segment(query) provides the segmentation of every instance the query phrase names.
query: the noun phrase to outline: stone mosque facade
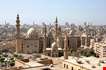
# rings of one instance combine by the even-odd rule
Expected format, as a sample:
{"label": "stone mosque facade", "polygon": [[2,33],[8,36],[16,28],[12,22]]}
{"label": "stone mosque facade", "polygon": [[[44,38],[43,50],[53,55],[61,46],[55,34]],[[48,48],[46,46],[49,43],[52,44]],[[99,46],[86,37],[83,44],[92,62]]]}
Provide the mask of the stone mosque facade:
{"label": "stone mosque facade", "polygon": [[[28,31],[25,39],[23,39],[22,49],[24,50],[21,50],[25,53],[38,53],[39,51],[39,40],[38,33],[34,28],[30,28]],[[29,51],[29,49],[30,49],[30,50]],[[36,49],[36,50],[35,51],[35,49]]]}
{"label": "stone mosque facade", "polygon": [[39,36],[37,31],[36,28],[33,27],[28,30],[25,37],[22,37],[22,35],[20,29],[20,24],[19,15],[17,15],[17,17],[16,24],[17,22],[16,26],[17,30],[16,39],[16,52],[19,53],[38,53],[39,51]]}
{"label": "stone mosque facade", "polygon": [[[62,49],[64,46],[64,41],[62,38],[61,29],[58,25],[58,23],[57,25],[58,21],[56,17],[55,26],[52,28],[47,32],[46,33],[47,28],[46,30],[47,27],[45,26],[42,30],[44,34],[40,35],[38,34],[40,34],[36,28],[35,27],[31,27],[27,32],[24,38],[22,35],[20,29],[20,22],[19,15],[17,15],[16,26],[17,33],[16,31],[17,35],[16,33],[16,52],[19,53],[30,53],[28,54],[33,53],[41,53],[41,52],[46,54],[47,55],[54,56],[58,56],[58,54],[59,52],[57,51],[61,51],[62,53]],[[63,44],[62,41],[62,39],[63,40]],[[44,47],[45,45],[45,49]]]}
{"label": "stone mosque facade", "polygon": [[[65,53],[67,53],[67,49],[68,50],[71,48],[75,48],[75,49],[82,46],[84,47],[85,46],[89,46],[89,43],[91,42],[87,42],[91,40],[88,40],[88,36],[85,34],[86,35],[81,35],[84,34],[79,31],[75,31],[71,30],[69,32],[63,31],[62,30],[60,26],[58,24],[58,20],[56,17],[55,24],[55,25],[49,29],[47,31],[47,26],[45,25],[43,29],[42,27],[42,32],[39,32],[37,28],[35,27],[31,27],[27,32],[25,35],[25,37],[23,37],[20,30],[20,25],[21,27],[20,22],[19,15],[17,15],[16,22],[16,43],[15,41],[16,45],[16,52],[19,53],[29,53],[27,54],[36,53],[42,53],[49,56],[55,57],[62,56],[59,54],[64,54],[68,55]],[[81,39],[85,38],[84,39],[84,40]],[[67,58],[67,56],[65,57]]]}

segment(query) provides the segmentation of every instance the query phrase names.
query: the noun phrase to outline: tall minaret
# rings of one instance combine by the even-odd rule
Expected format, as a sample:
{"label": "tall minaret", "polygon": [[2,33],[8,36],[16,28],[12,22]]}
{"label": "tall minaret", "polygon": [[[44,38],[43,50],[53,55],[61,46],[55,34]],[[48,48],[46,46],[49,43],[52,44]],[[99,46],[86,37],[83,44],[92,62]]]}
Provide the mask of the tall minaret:
{"label": "tall minaret", "polygon": [[54,52],[56,57],[58,57],[59,54],[58,53],[59,44],[58,41],[59,40],[58,37],[58,18],[56,16],[55,25],[56,35],[55,40],[56,38],[56,47],[55,52]]}
{"label": "tall minaret", "polygon": [[[58,43],[57,39],[58,35],[58,20],[56,16],[56,19],[54,23],[55,23],[55,32],[54,43],[56,44],[55,47],[56,48],[52,48],[51,52],[51,56],[54,57],[58,57]],[[53,47],[55,46],[51,46]]]}
{"label": "tall minaret", "polygon": [[58,18],[56,16],[55,25],[56,34],[56,38],[57,40],[58,28]]}
{"label": "tall minaret", "polygon": [[16,35],[16,52],[18,53],[22,52],[21,48],[21,44],[22,42],[20,36],[20,22],[19,15],[17,13],[16,22],[16,32],[17,30]]}
{"label": "tall minaret", "polygon": [[19,14],[17,14],[16,22],[17,34],[17,38],[19,38],[20,34],[20,23]]}
{"label": "tall minaret", "polygon": [[46,32],[47,34],[47,28],[45,23],[43,21],[44,29],[43,27],[44,31],[44,36],[43,45],[44,43],[43,48],[43,54],[46,55],[46,51],[47,41]]}
{"label": "tall minaret", "polygon": [[66,32],[65,33],[64,45],[64,59],[68,59],[68,37]]}

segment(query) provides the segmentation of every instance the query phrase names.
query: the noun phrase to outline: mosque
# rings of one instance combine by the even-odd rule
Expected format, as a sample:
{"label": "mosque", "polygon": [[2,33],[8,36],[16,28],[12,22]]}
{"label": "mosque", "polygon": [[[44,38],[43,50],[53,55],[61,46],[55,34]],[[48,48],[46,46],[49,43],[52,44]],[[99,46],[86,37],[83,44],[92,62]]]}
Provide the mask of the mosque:
{"label": "mosque", "polygon": [[41,37],[41,33],[39,33],[37,29],[35,27],[31,27],[27,32],[24,38],[22,35],[20,29],[20,22],[19,15],[17,15],[16,26],[16,31],[17,29],[16,36],[16,52],[19,53],[27,53],[29,54],[34,53],[38,53],[42,51],[43,53],[49,55],[54,56],[58,56],[59,51],[61,52],[63,51],[62,47],[63,45],[61,44],[62,38],[61,29],[58,25],[57,23],[58,23],[57,17],[55,22],[55,24],[56,22],[55,27],[51,28],[47,33],[47,27],[45,26],[42,31],[44,31]]}
{"label": "mosque", "polygon": [[23,37],[20,30],[20,22],[19,15],[17,15],[17,17],[16,24],[17,22],[16,26],[17,30],[16,39],[16,52],[19,53],[38,53],[39,51],[39,36],[37,30],[35,28],[31,28],[27,31],[26,35],[27,36],[23,38]]}
{"label": "mosque", "polygon": [[[56,24],[55,25],[49,29],[48,30],[46,25],[44,25],[44,26],[41,31],[41,32],[35,27],[31,27],[27,32],[27,34],[26,32],[24,37],[22,34],[20,28],[21,24],[20,26],[20,20],[19,15],[17,15],[16,22],[16,37],[15,41],[16,47],[16,52],[19,53],[24,53],[28,54],[37,53],[42,53],[49,56],[56,57],[61,56],[65,53],[64,51],[68,52],[66,50],[71,48],[75,48],[75,49],[81,46],[89,46],[88,41],[90,41],[87,35],[82,33],[81,32],[77,30],[78,31],[70,30],[69,32],[63,31],[62,30],[60,26],[58,25],[58,21],[57,17],[54,23]],[[65,47],[66,45],[67,49]],[[66,36],[68,37],[65,37]]]}

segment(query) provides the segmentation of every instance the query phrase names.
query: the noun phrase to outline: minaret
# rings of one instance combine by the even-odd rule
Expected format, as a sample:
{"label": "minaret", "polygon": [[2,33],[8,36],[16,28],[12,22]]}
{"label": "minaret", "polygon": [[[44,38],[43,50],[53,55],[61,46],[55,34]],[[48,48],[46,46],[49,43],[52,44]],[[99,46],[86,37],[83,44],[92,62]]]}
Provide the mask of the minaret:
{"label": "minaret", "polygon": [[66,32],[65,33],[64,45],[64,59],[68,59],[68,37]]}
{"label": "minaret", "polygon": [[56,36],[55,40],[56,38],[56,47],[57,47],[54,53],[55,53],[55,56],[58,57],[58,50],[59,46],[58,39],[58,18],[56,16],[55,24]]}
{"label": "minaret", "polygon": [[16,32],[17,30],[16,35],[16,53],[18,53],[22,52],[21,48],[21,44],[22,42],[20,36],[20,22],[19,15],[17,13],[16,24]]}
{"label": "minaret", "polygon": [[56,16],[55,24],[56,22],[55,26],[56,34],[56,38],[57,40],[58,28],[58,19]]}
{"label": "minaret", "polygon": [[[51,55],[53,57],[58,57],[58,42],[57,44],[58,40],[57,42],[58,32],[58,20],[56,16],[56,19],[54,23],[55,23],[55,35],[54,40],[55,46],[52,46]],[[55,48],[54,49],[54,47],[55,47]]]}
{"label": "minaret", "polygon": [[47,39],[46,35],[47,31],[46,25],[43,21],[44,29],[44,38],[43,43],[44,41],[43,45],[44,43],[43,48],[43,54],[46,55],[46,49],[47,43]]}
{"label": "minaret", "polygon": [[17,34],[17,38],[19,38],[20,34],[20,23],[19,14],[17,14],[16,22]]}

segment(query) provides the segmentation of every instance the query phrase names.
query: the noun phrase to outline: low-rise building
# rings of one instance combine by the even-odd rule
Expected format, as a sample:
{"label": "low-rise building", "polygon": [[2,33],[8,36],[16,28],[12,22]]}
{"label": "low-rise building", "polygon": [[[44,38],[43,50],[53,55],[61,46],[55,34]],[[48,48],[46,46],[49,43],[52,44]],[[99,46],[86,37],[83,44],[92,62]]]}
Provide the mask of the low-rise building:
{"label": "low-rise building", "polygon": [[67,60],[66,58],[65,61],[63,58],[62,66],[64,69],[65,70],[102,70],[102,69],[105,65],[106,64],[99,61],[102,61],[98,58],[90,56],[92,57],[80,57],[82,58],[73,57],[69,56]]}

